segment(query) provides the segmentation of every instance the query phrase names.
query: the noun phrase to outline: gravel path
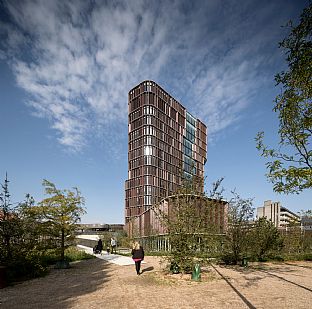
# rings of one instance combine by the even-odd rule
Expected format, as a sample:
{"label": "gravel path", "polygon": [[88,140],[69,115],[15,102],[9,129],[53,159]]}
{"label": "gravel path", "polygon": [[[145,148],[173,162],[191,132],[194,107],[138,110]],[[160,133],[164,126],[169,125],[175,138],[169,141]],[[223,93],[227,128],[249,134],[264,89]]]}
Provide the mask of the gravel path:
{"label": "gravel path", "polygon": [[[148,256],[145,260],[146,264],[142,265],[143,273],[137,277],[133,265],[123,266],[113,264],[101,259],[95,259],[73,263],[72,268],[65,270],[52,270],[48,276],[28,281],[0,290],[0,309],[57,308],[127,308],[131,309],[146,308],[206,308],[250,308],[242,299],[239,293],[245,297],[255,308],[284,308],[312,308],[312,292],[304,289],[299,286],[311,287],[312,269],[288,265],[265,264],[261,269],[216,267],[217,271],[212,268],[202,274],[202,282],[194,282],[189,279],[190,276],[172,275],[164,275],[158,258]],[[272,274],[284,277],[287,281],[272,276]],[[226,281],[216,272],[218,271],[228,280]],[[312,267],[312,263],[304,263],[308,267]],[[236,292],[228,282],[235,286]],[[287,282],[291,281],[299,285]]]}

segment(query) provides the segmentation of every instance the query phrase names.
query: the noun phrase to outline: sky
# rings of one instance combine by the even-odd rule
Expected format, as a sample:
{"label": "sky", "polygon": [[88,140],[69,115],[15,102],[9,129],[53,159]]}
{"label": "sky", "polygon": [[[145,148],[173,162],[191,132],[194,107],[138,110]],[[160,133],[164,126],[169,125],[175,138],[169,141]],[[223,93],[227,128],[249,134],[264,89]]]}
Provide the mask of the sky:
{"label": "sky", "polygon": [[206,190],[210,190],[213,182],[223,177],[224,197],[229,198],[233,189],[244,198],[253,198],[253,207],[260,207],[265,200],[279,201],[287,208],[295,212],[312,208],[312,190],[292,195],[275,194],[265,175],[265,161],[256,149],[255,137],[259,131],[265,131],[265,142],[270,146],[277,146],[278,116],[272,111],[275,96],[281,91],[274,81],[275,74],[286,68],[285,55],[277,44],[288,34],[286,23],[291,19],[296,22],[309,1],[295,0],[257,1],[253,0],[161,1],[88,1],[84,0],[50,1],[11,1],[0,0],[0,182],[3,183],[7,172],[12,203],[19,203],[29,192],[38,202],[44,198],[43,178],[52,181],[60,189],[78,187],[85,198],[87,214],[82,217],[82,223],[124,223],[124,182],[127,178],[128,124],[128,91],[144,80],[153,80],[181,103],[190,112],[205,123],[208,129],[208,160],[205,166]]}

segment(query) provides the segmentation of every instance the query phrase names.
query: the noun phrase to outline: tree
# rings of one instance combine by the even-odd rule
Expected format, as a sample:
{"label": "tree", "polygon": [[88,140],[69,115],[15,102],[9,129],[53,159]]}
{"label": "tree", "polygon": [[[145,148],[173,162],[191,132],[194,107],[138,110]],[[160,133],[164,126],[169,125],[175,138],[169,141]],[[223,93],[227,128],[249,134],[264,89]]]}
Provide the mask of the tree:
{"label": "tree", "polygon": [[1,184],[2,190],[0,194],[0,253],[0,263],[7,265],[14,257],[15,253],[18,253],[18,249],[16,248],[16,244],[21,240],[23,233],[22,225],[18,213],[18,207],[14,205],[11,201],[11,196],[9,192],[9,181],[7,175],[6,176],[3,184]]}
{"label": "tree", "polygon": [[267,175],[268,179],[272,182],[274,191],[286,193],[298,193],[305,189],[312,188],[312,149],[311,147],[312,137],[312,35],[312,2],[308,7],[304,9],[301,15],[300,22],[297,26],[293,26],[292,22],[289,22],[290,32],[288,36],[278,45],[286,51],[288,66],[288,70],[283,71],[275,76],[276,85],[282,85],[281,94],[276,97],[273,111],[278,113],[279,121],[279,136],[280,138],[278,150],[270,149],[263,144],[264,132],[259,132],[256,138],[257,144],[257,148],[263,157],[272,159],[272,161],[266,163],[268,171]]}
{"label": "tree", "polygon": [[302,232],[302,238],[303,236],[302,244],[302,248],[305,253],[312,253],[312,232],[310,228],[311,225],[312,227],[312,210],[301,210],[301,211],[299,214],[301,218]]}
{"label": "tree", "polygon": [[60,252],[60,259],[62,263],[64,260],[64,254],[65,248],[72,244],[75,237],[76,224],[80,221],[80,216],[86,212],[82,206],[84,203],[84,199],[77,188],[74,188],[73,191],[67,189],[63,190],[57,189],[53,183],[47,180],[43,180],[43,185],[45,188],[45,193],[51,196],[42,200],[39,205],[32,208],[32,209],[46,229],[47,233],[51,238],[57,242],[55,244]]}
{"label": "tree", "polygon": [[260,217],[255,223],[251,231],[250,235],[251,240],[251,244],[250,248],[253,254],[261,261],[266,255],[266,254],[272,250],[277,249],[282,246],[282,239],[280,234],[277,229],[272,222],[268,220],[264,217]]}
{"label": "tree", "polygon": [[254,210],[252,206],[252,199],[244,199],[240,197],[236,192],[232,192],[234,196],[229,203],[228,220],[228,230],[226,236],[225,246],[225,250],[223,258],[226,262],[236,264],[248,250],[249,236],[251,228],[250,220],[251,220],[253,216]]}
{"label": "tree", "polygon": [[21,226],[23,230],[23,236],[19,243],[20,248],[19,249],[24,251],[23,254],[26,254],[31,251],[35,251],[39,254],[43,253],[46,249],[50,248],[49,244],[47,243],[48,235],[46,235],[45,225],[39,221],[35,211],[33,211],[35,206],[35,201],[33,197],[28,194],[27,193],[23,202],[19,203],[17,209],[19,218],[21,222]]}
{"label": "tree", "polygon": [[8,282],[17,280],[18,278],[35,277],[44,273],[46,269],[43,265],[41,258],[42,248],[39,243],[42,238],[38,233],[38,222],[24,210],[28,209],[33,206],[34,202],[33,198],[27,193],[25,201],[16,205],[11,202],[8,186],[9,182],[6,176],[0,195],[0,264],[5,265],[6,267],[6,275]]}
{"label": "tree", "polygon": [[[155,207],[155,211],[162,223],[166,228],[170,245],[170,253],[167,259],[172,271],[176,272],[180,271],[185,272],[191,271],[199,254],[204,252],[215,246],[216,240],[215,234],[216,228],[213,223],[212,217],[218,201],[208,199],[202,191],[202,179],[193,175],[190,179],[184,178],[181,186],[174,196],[168,198],[169,204],[169,208],[162,209]],[[218,186],[213,189],[216,191]]]}
{"label": "tree", "polygon": [[299,213],[300,217],[303,218],[312,218],[312,210],[308,209],[310,210],[301,210]]}

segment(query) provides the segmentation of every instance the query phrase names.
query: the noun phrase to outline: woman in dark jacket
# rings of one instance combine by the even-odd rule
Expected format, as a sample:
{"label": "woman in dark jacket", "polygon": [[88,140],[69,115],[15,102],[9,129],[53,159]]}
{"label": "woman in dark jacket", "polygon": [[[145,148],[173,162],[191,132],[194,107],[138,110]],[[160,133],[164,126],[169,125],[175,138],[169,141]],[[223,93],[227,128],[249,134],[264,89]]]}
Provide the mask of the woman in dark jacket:
{"label": "woman in dark jacket", "polygon": [[144,260],[144,251],[143,249],[138,242],[134,242],[133,247],[131,254],[132,254],[132,259],[133,259],[135,263],[135,268],[138,276],[140,273],[141,261]]}
{"label": "woman in dark jacket", "polygon": [[103,249],[103,244],[101,239],[98,240],[97,249],[99,254],[101,254]]}

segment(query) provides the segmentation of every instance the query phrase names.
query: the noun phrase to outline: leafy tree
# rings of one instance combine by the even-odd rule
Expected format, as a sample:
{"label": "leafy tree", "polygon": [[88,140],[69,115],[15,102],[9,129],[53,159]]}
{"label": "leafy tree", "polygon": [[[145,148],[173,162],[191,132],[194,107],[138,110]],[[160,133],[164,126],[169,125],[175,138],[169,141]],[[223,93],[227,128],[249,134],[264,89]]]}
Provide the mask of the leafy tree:
{"label": "leafy tree", "polygon": [[261,261],[266,255],[266,254],[272,250],[280,248],[282,245],[282,239],[280,234],[275,226],[272,222],[268,220],[264,217],[260,217],[255,223],[252,229],[250,234],[251,238],[250,247],[252,253]]}
{"label": "leafy tree", "polygon": [[64,262],[64,249],[72,244],[75,237],[76,224],[80,221],[80,216],[86,212],[82,206],[84,205],[84,199],[77,188],[74,188],[73,191],[65,189],[64,190],[58,189],[56,187],[53,183],[47,180],[43,180],[43,185],[45,188],[45,193],[51,196],[42,200],[39,205],[32,208],[33,212],[44,227],[46,235],[49,235],[52,241],[55,241],[55,246],[60,250],[60,260]]}
{"label": "leafy tree", "polygon": [[46,240],[48,239],[46,232],[45,225],[39,221],[35,211],[33,211],[35,206],[35,201],[31,195],[26,194],[25,200],[19,204],[17,208],[19,217],[21,221],[21,226],[23,230],[23,236],[21,240],[25,252],[33,251],[43,252],[50,247]]}
{"label": "leafy tree", "polygon": [[200,252],[204,252],[215,246],[216,240],[215,234],[216,228],[212,223],[212,218],[217,202],[208,199],[202,191],[201,179],[194,176],[189,179],[184,179],[183,184],[174,196],[168,198],[170,206],[168,209],[159,210],[156,206],[154,210],[157,213],[162,223],[166,228],[169,240],[171,250],[167,259],[172,271],[176,271],[189,272],[194,266],[196,259]]}
{"label": "leafy tree", "polygon": [[29,220],[30,217],[22,210],[32,206],[33,206],[34,200],[28,193],[24,202],[19,204],[16,207],[10,200],[10,196],[8,186],[9,182],[6,176],[0,195],[0,264],[7,266],[7,279],[9,282],[20,278],[35,277],[44,273],[46,269],[43,267],[41,259],[41,251],[38,245],[40,237],[36,232],[38,224],[35,220]]}
{"label": "leafy tree", "polygon": [[228,218],[228,230],[226,234],[225,249],[223,256],[225,262],[236,264],[241,259],[243,255],[247,253],[249,245],[249,238],[251,227],[250,221],[253,217],[254,209],[252,206],[252,199],[244,199],[240,197],[237,193],[233,192],[234,196],[229,203]]}
{"label": "leafy tree", "polygon": [[17,214],[16,209],[11,202],[9,190],[8,186],[9,182],[6,175],[5,179],[4,184],[1,184],[2,191],[0,194],[0,253],[1,251],[0,258],[0,263],[5,264],[13,258],[14,252],[14,243],[16,243],[21,233],[20,228],[20,221]]}
{"label": "leafy tree", "polygon": [[273,184],[274,191],[286,193],[298,193],[305,189],[312,188],[312,150],[311,146],[312,138],[312,31],[312,2],[308,7],[304,9],[301,15],[300,22],[297,26],[293,26],[292,22],[289,22],[290,32],[288,36],[279,45],[286,52],[288,65],[288,70],[283,71],[275,76],[275,80],[277,84],[282,86],[281,94],[276,97],[274,111],[278,113],[279,121],[279,132],[280,141],[277,150],[268,148],[263,144],[264,132],[259,132],[256,138],[257,147],[263,157],[273,159],[266,164],[268,170],[267,177]]}
{"label": "leafy tree", "polygon": [[312,210],[301,210],[299,213],[300,217],[303,218],[312,218]]}
{"label": "leafy tree", "polygon": [[291,220],[285,229],[284,229],[280,231],[283,237],[283,249],[284,253],[294,255],[296,255],[302,252],[303,244],[303,235],[301,230],[300,223],[296,220]]}
{"label": "leafy tree", "polygon": [[299,214],[301,218],[301,224],[303,225],[302,236],[303,237],[302,244],[302,248],[304,252],[308,253],[312,253],[312,231],[309,229],[306,230],[306,227],[312,225],[312,210],[302,210]]}

